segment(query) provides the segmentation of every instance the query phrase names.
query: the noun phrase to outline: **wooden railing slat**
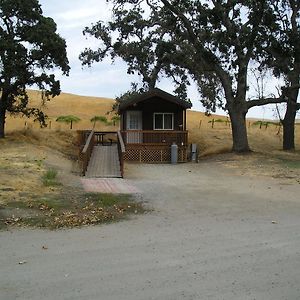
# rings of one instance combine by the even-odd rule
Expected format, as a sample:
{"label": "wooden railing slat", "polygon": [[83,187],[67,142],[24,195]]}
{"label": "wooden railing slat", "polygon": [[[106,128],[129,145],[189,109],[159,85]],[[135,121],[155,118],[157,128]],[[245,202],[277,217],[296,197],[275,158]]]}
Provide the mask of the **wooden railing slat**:
{"label": "wooden railing slat", "polygon": [[125,144],[166,144],[170,145],[174,142],[179,145],[187,145],[187,141],[188,131],[183,131],[151,130],[125,130],[127,131],[122,131],[122,135],[125,142]]}

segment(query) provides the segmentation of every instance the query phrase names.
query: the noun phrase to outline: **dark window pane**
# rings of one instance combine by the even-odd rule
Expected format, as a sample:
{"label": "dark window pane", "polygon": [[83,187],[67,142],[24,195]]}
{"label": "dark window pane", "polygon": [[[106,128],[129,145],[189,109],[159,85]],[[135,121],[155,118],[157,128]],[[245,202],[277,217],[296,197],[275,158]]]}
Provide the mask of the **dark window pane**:
{"label": "dark window pane", "polygon": [[161,114],[155,114],[155,129],[163,129],[163,115]]}
{"label": "dark window pane", "polygon": [[167,129],[172,129],[173,125],[172,127],[173,123],[172,125],[173,121],[173,115],[171,114],[164,114],[164,129],[169,130]]}

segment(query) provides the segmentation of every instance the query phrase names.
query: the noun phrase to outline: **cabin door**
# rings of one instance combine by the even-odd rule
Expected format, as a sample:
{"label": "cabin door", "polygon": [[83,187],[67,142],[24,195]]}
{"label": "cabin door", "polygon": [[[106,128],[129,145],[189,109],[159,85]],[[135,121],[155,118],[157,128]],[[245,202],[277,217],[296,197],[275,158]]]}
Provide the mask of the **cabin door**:
{"label": "cabin door", "polygon": [[127,120],[126,124],[127,134],[127,143],[142,143],[143,138],[141,130],[142,130],[142,111],[127,111],[127,116],[126,120]]}

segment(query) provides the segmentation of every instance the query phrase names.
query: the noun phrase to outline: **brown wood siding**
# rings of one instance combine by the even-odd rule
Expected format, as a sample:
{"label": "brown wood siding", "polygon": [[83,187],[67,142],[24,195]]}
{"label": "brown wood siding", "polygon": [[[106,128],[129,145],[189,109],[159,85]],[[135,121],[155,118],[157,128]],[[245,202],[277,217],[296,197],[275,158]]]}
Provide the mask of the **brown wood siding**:
{"label": "brown wood siding", "polygon": [[[174,113],[174,130],[179,130],[184,129],[178,126],[180,125],[184,125],[183,114],[184,109],[180,106],[174,103],[168,101],[161,98],[156,97],[152,97],[134,105],[127,107],[128,111],[134,110],[138,110],[143,112],[142,116],[143,120],[143,130],[153,130],[153,114],[156,112],[167,112]],[[123,120],[121,129],[124,130],[126,129],[126,111],[122,111]]]}

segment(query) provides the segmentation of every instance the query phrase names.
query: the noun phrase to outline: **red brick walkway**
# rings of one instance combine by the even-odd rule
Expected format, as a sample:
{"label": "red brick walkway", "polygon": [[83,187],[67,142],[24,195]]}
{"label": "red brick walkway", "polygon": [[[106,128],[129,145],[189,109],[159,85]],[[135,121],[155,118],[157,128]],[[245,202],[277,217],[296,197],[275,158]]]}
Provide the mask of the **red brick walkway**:
{"label": "red brick walkway", "polygon": [[125,194],[140,193],[140,191],[127,180],[126,179],[116,178],[82,178],[81,180],[83,187],[86,192],[99,192],[104,193]]}

